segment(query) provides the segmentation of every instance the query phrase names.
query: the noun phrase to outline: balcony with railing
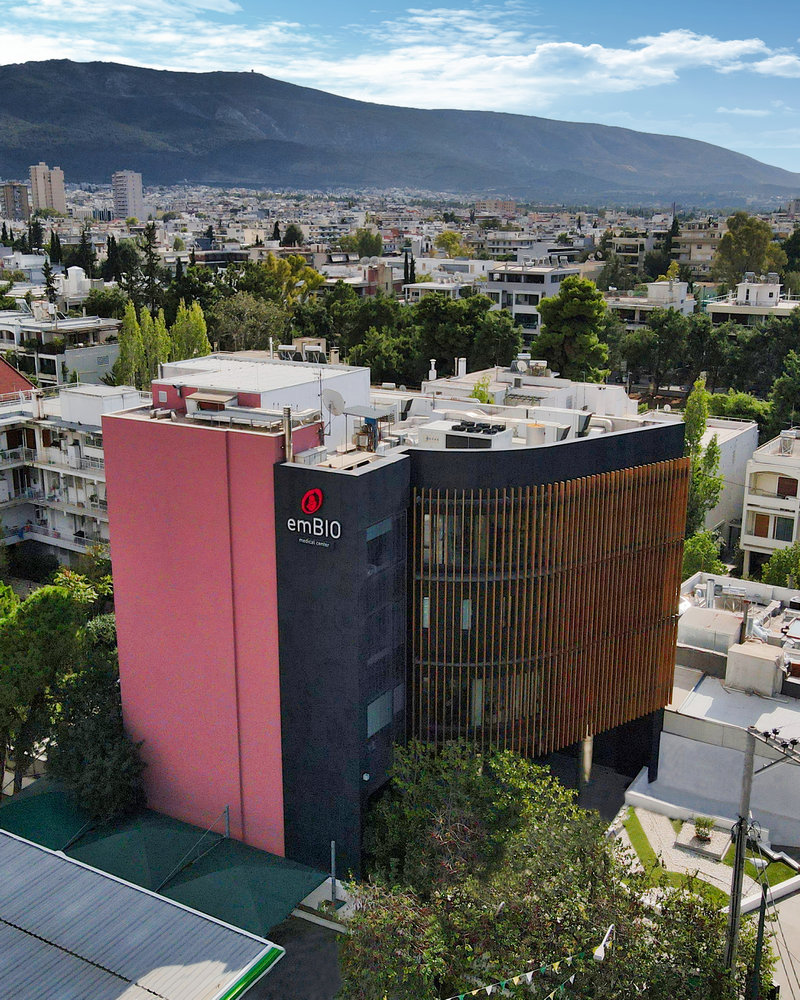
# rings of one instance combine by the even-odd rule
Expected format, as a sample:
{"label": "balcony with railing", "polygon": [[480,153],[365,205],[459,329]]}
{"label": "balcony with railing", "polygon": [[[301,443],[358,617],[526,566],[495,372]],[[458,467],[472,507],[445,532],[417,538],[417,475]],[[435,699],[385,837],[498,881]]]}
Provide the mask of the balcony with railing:
{"label": "balcony with railing", "polygon": [[92,546],[102,543],[107,544],[107,540],[97,533],[80,533],[74,534],[60,531],[43,524],[29,522],[23,525],[15,526],[4,526],[1,530],[3,543],[7,545],[24,540],[34,540],[43,542],[76,551],[84,551]]}
{"label": "balcony with railing", "polygon": [[14,448],[15,449],[0,450],[0,468],[24,464],[35,461],[36,457],[36,452],[32,449],[24,447]]}

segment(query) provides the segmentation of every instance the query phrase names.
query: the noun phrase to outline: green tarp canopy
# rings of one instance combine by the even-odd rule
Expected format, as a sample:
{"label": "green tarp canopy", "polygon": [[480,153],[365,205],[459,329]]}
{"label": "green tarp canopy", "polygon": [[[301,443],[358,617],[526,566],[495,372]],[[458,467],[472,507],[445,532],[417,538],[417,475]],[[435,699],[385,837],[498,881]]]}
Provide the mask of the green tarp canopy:
{"label": "green tarp canopy", "polygon": [[0,828],[152,891],[260,936],[265,936],[309,894],[326,880],[326,875],[305,866],[145,809],[116,823],[95,828],[87,815],[73,803],[63,787],[41,778],[31,786],[0,806]]}

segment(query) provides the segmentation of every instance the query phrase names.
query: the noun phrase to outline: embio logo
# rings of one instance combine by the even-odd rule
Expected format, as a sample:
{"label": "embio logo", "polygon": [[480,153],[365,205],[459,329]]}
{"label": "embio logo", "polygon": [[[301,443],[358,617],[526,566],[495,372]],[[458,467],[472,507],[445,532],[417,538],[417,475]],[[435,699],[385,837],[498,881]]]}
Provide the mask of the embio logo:
{"label": "embio logo", "polygon": [[304,518],[289,518],[286,523],[288,530],[297,534],[300,542],[321,547],[329,547],[331,540],[338,540],[341,536],[342,530],[341,523],[337,520],[315,516],[323,506],[324,494],[320,488],[308,489],[301,499],[300,506],[302,513],[308,516]]}
{"label": "embio logo", "polygon": [[312,515],[318,512],[322,506],[324,497],[322,492],[318,487],[307,491],[302,498],[300,504],[302,512],[308,515]]}

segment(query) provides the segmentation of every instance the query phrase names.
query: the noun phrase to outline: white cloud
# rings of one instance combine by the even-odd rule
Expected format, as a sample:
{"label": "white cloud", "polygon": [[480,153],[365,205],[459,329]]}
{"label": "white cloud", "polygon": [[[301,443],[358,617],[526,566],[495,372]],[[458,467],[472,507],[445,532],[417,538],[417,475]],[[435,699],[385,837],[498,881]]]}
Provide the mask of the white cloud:
{"label": "white cloud", "polygon": [[736,107],[730,108],[721,106],[716,109],[717,113],[724,114],[728,114],[741,116],[760,117],[770,116],[773,113],[767,109],[753,109]]}
{"label": "white cloud", "polygon": [[[781,77],[800,76],[800,55],[788,50],[773,50],[760,38],[721,39],[682,28],[632,39],[615,46],[564,42],[530,21],[530,7],[518,0],[497,4],[480,1],[460,8],[410,8],[389,19],[348,25],[334,36],[287,18],[247,23],[238,0],[11,0],[5,8],[4,44],[0,57],[17,61],[48,58],[103,59],[176,70],[256,70],[275,77],[365,100],[421,107],[455,107],[544,114],[577,97],[588,102],[592,97],[674,85],[685,72],[744,73]],[[761,112],[733,106],[718,113],[759,117]]]}

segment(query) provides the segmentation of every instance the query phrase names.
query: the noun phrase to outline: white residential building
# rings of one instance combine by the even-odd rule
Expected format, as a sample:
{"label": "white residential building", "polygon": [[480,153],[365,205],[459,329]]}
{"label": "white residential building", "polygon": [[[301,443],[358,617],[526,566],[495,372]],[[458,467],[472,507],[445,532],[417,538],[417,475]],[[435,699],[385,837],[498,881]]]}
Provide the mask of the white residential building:
{"label": "white residential building", "polygon": [[537,307],[541,299],[558,293],[561,281],[566,277],[580,274],[580,266],[552,262],[547,258],[528,263],[501,263],[487,274],[485,291],[498,308],[507,308],[521,328],[524,340],[528,343],[538,335],[541,317]]}
{"label": "white residential building", "polygon": [[606,305],[610,311],[614,312],[625,325],[628,330],[636,329],[646,324],[651,313],[656,309],[673,309],[685,316],[691,315],[695,306],[695,299],[688,291],[688,283],[672,280],[660,282],[648,282],[646,295],[636,295],[632,293],[615,294],[611,293],[606,296]]}
{"label": "white residential building", "polygon": [[747,464],[743,505],[741,546],[744,551],[744,572],[747,576],[755,565],[763,563],[776,550],[787,547],[798,539],[798,515],[800,511],[800,500],[798,496],[798,483],[800,479],[800,439],[794,430],[787,430],[757,449]]}
{"label": "white residential building", "polygon": [[746,326],[757,326],[772,316],[779,317],[787,317],[800,305],[800,299],[781,295],[782,286],[776,273],[769,273],[764,280],[757,280],[755,274],[748,272],[743,281],[737,284],[735,292],[707,304],[706,310],[715,326],[730,321]]}
{"label": "white residential building", "polygon": [[139,405],[151,397],[129,387],[76,386],[59,390],[31,390],[0,397],[0,544],[11,545],[21,542],[38,542],[64,562],[95,544],[109,542],[101,414]]}
{"label": "white residential building", "polygon": [[112,190],[114,205],[114,214],[116,218],[124,219],[134,217],[141,222],[145,217],[141,174],[130,170],[116,171],[112,176]]}
{"label": "white residential building", "polygon": [[34,301],[30,308],[23,302],[17,310],[0,311],[0,353],[24,374],[35,377],[41,385],[59,385],[69,382],[75,372],[80,383],[100,383],[105,375],[109,374],[119,354],[119,346],[116,339],[121,322],[117,319],[92,316],[66,318],[47,302]]}
{"label": "white residential building", "polygon": [[63,170],[59,167],[50,168],[43,162],[30,166],[30,178],[33,210],[42,209],[51,209],[66,215],[66,203]]}
{"label": "white residential building", "polygon": [[[719,534],[729,551],[738,544],[741,530],[742,505],[744,501],[748,464],[758,447],[758,425],[751,421],[712,416],[707,419],[706,429],[700,443],[704,448],[708,446],[712,438],[716,437],[720,453],[719,474],[724,478],[719,503],[705,515],[704,527]],[[656,410],[647,412],[648,419],[661,422],[681,422],[684,418],[684,413],[674,411]]]}

